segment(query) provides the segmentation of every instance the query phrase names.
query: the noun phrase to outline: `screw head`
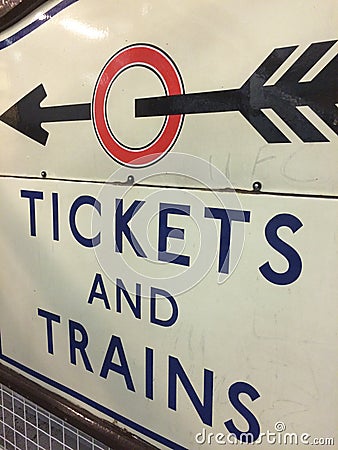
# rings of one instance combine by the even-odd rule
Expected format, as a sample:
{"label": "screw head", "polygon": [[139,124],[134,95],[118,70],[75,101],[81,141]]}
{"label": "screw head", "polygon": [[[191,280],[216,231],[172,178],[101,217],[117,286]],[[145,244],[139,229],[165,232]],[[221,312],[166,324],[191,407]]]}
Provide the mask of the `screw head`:
{"label": "screw head", "polygon": [[41,171],[41,176],[42,178],[46,178],[47,176],[47,172],[45,171]]}
{"label": "screw head", "polygon": [[256,193],[257,192],[261,191],[262,187],[262,183],[259,181],[255,181],[253,184],[253,189]]}

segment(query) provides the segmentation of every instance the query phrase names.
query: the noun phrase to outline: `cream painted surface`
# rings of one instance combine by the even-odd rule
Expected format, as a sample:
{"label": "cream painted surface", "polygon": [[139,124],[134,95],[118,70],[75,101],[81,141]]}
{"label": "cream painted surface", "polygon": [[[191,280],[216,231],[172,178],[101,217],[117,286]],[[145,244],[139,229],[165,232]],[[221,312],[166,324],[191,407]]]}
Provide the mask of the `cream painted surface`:
{"label": "cream painted surface", "polygon": [[[76,198],[87,195],[97,198],[105,181],[120,167],[100,146],[92,121],[43,124],[50,135],[45,147],[0,122],[0,250],[1,256],[0,323],[2,351],[6,357],[36,372],[33,379],[106,419],[114,420],[96,408],[36,378],[40,374],[121,416],[119,424],[161,448],[201,448],[194,440],[198,432],[227,433],[224,422],[231,419],[245,432],[247,423],[228,401],[228,388],[238,381],[249,383],[261,396],[253,402],[245,393],[241,399],[260,424],[261,432],[274,431],[276,422],[283,422],[288,433],[308,433],[312,438],[335,437],[337,418],[336,348],[337,288],[337,201],[333,198],[338,192],[337,166],[338,162],[337,135],[305,107],[304,112],[331,141],[326,143],[303,143],[277,118],[273,119],[293,143],[269,145],[238,112],[186,116],[179,138],[168,154],[152,167],[157,175],[149,181],[144,170],[129,168],[118,181],[125,181],[127,173],[142,185],[132,187],[124,207],[137,198],[154,207],[139,213],[130,224],[140,242],[157,255],[159,202],[183,203],[191,206],[191,217],[171,217],[168,225],[185,229],[184,240],[169,238],[170,251],[191,255],[192,267],[153,262],[136,257],[125,238],[122,257],[114,253],[114,200],[124,195],[124,188],[115,184],[107,188],[112,200],[92,224],[92,206],[82,206],[77,215],[77,227],[87,237],[108,223],[108,233],[95,251],[80,245],[74,238],[69,225],[70,208]],[[0,115],[41,82],[48,93],[43,106],[91,103],[95,85],[105,63],[119,50],[134,43],[150,43],[168,52],[182,74],[186,93],[239,88],[276,47],[300,46],[268,82],[275,82],[311,43],[337,39],[338,18],[335,0],[243,0],[211,1],[79,0],[13,45],[0,50]],[[108,120],[120,140],[133,147],[145,144],[159,131],[163,118],[134,119],[133,108],[135,97],[163,95],[163,88],[153,73],[142,67],[125,70],[108,94]],[[225,281],[217,271],[220,224],[204,217],[204,206],[216,207],[215,191],[225,205],[250,211],[250,222],[243,224],[236,256],[231,253],[231,274]],[[285,227],[277,234],[298,253],[302,261],[302,273],[288,286],[275,285],[263,277],[259,269],[267,260],[278,273],[288,270],[285,258],[271,247],[265,237],[265,228],[270,219],[281,213],[294,215],[303,225],[295,234]],[[198,396],[202,400],[204,370],[213,371],[213,426],[204,424],[178,381],[177,410],[168,407],[168,356],[179,359]],[[180,313],[174,325],[165,327],[149,322],[149,288],[165,288],[176,300]],[[111,335],[121,339],[136,392],[127,389],[124,377],[111,371],[106,379],[99,375]],[[87,371],[77,350],[77,365],[70,363],[68,327],[70,320],[83,325],[89,337],[87,352],[94,372]],[[142,283],[142,318],[136,320],[124,299],[121,313],[116,312],[115,278],[121,278],[130,292]],[[191,166],[176,163],[172,155],[181,153],[199,157],[211,164],[201,179],[215,190],[207,193],[191,175]],[[45,200],[36,200],[37,236],[30,236],[29,201],[19,195],[22,189],[42,191]],[[154,350],[154,399],[145,396],[145,347]],[[53,325],[54,355],[47,351],[46,320],[37,314],[38,307],[61,316],[61,323]],[[96,272],[102,275],[110,303],[110,311],[99,298],[89,305],[88,299]],[[51,1],[0,35],[0,42],[22,29],[59,2]],[[224,193],[222,180],[215,168],[225,175],[236,189],[251,190],[254,182],[261,181],[265,195]],[[53,239],[52,193],[59,194],[60,241]],[[314,76],[337,54],[337,43],[306,76]],[[197,278],[195,264],[202,249],[205,253],[206,272]],[[188,289],[180,290],[181,282],[195,280]],[[47,179],[26,179],[39,178],[42,171],[47,171]],[[266,450],[272,446],[265,443],[259,446]],[[165,306],[158,314],[169,314]],[[204,448],[219,448],[215,443]]]}
{"label": "cream painted surface", "polygon": [[[251,222],[245,224],[245,240],[242,254],[235,269],[227,280],[220,284],[217,269],[219,242],[219,228],[215,228],[212,220],[199,217],[198,210],[192,207],[191,216],[178,223],[171,216],[170,225],[185,228],[185,254],[191,254],[194,248],[193,243],[207,239],[209,251],[215,260],[203,278],[183,294],[176,295],[177,283],[165,284],[171,264],[164,264],[162,278],[142,283],[142,318],[136,319],[123,298],[122,313],[116,312],[115,285],[103,270],[92,249],[82,247],[72,236],[68,219],[70,207],[79,195],[98,196],[101,186],[96,184],[14,179],[1,179],[1,203],[7,212],[1,215],[1,253],[3,263],[1,287],[1,333],[3,354],[104,406],[185,448],[199,448],[194,436],[204,429],[214,433],[227,433],[223,422],[232,418],[240,429],[246,430],[248,424],[231,405],[227,397],[229,387],[238,380],[251,384],[261,395],[255,402],[243,393],[241,399],[260,423],[261,432],[274,431],[275,422],[282,421],[286,427],[286,432],[307,433],[313,437],[335,437],[337,420],[336,345],[337,289],[336,285],[337,243],[336,225],[337,201],[269,196],[239,195],[243,208],[251,212]],[[275,285],[262,276],[258,268],[268,260],[277,272],[287,271],[287,261],[269,245],[264,236],[265,227],[271,218],[280,213],[292,214],[302,222],[302,227],[293,234],[289,228],[280,229],[279,234],[302,258],[302,272],[297,280],[286,286]],[[178,390],[177,411],[168,408],[168,355],[178,358],[198,395],[202,400],[204,368],[214,373],[213,405],[213,427],[204,425],[180,384]],[[175,297],[179,310],[178,320],[168,328],[149,322],[149,286],[166,289]],[[110,370],[107,380],[99,375],[111,335],[121,338],[136,392],[127,389],[124,377]],[[87,353],[93,368],[93,374],[85,369],[81,356],[77,352],[77,365],[70,364],[68,328],[69,320],[82,324],[89,336]],[[139,277],[133,272],[122,269],[123,260],[136,269],[152,263],[134,255],[125,238],[121,264],[113,266],[113,275],[123,280],[128,290],[133,293]],[[36,201],[37,237],[29,236],[29,201],[19,195],[21,189],[42,191],[45,199]],[[145,346],[154,350],[154,400],[145,398]],[[61,316],[61,324],[53,323],[54,355],[47,353],[46,320],[37,314],[38,307]],[[102,274],[111,309],[107,310],[103,301],[97,298],[89,305],[88,299],[96,272]],[[52,239],[51,192],[59,193],[60,241]],[[77,228],[86,236],[90,235],[92,208],[83,206],[77,217]],[[158,188],[132,187],[126,206],[135,199],[150,201],[151,195],[158,195]],[[145,223],[136,216],[131,227],[142,246],[146,239]],[[212,193],[194,191],[193,195],[205,206],[217,206]],[[148,236],[153,247],[157,246],[158,211],[152,202],[155,226]],[[122,187],[110,186],[111,203],[123,193]],[[195,229],[195,220],[207,222],[208,229]],[[171,195],[178,199],[190,193],[172,190]],[[163,320],[170,312],[166,306],[158,311]],[[102,219],[107,221],[110,211],[102,205]],[[193,264],[185,273],[192,279],[195,268]],[[219,196],[226,205],[229,194],[224,193]],[[160,196],[165,200],[168,194],[164,188]],[[114,362],[121,363],[115,354]],[[105,236],[100,245],[106,245]]]}
{"label": "cream painted surface", "polygon": [[[294,45],[300,46],[275,74],[270,82],[277,80],[283,73],[311,43],[337,39],[337,9],[335,0],[249,1],[161,1],[127,0],[101,1],[100,5],[89,0],[80,0],[57,15],[26,37],[1,51],[0,65],[1,93],[0,113],[5,111],[33,88],[42,82],[48,94],[42,105],[53,105],[91,102],[96,81],[106,62],[123,47],[136,43],[150,43],[166,51],[175,62],[183,78],[186,92],[195,92],[239,88],[274,49]],[[171,152],[181,152],[199,156],[209,161],[227,175],[234,187],[251,190],[254,181],[261,181],[264,191],[331,195],[338,190],[336,171],[338,163],[337,136],[314,113],[304,112],[331,141],[324,143],[304,143],[275,116],[275,121],[291,140],[291,144],[268,144],[240,114],[235,112],[209,114],[187,115],[180,135]],[[67,179],[106,180],[118,165],[101,148],[90,121],[44,124],[50,135],[45,147],[31,140],[0,122],[2,151],[0,157],[1,171],[6,174],[38,176],[43,169],[51,177]],[[160,118],[136,119],[132,117],[134,95],[142,96],[163,95],[163,90],[154,74],[130,69],[132,73],[125,72],[111,93],[108,108],[110,124],[117,134],[126,144],[141,145],[156,135]],[[34,13],[0,35],[3,40],[31,22],[40,13]],[[322,59],[309,74],[313,76],[337,53],[336,45]],[[58,2],[48,1],[41,9],[42,13]],[[120,111],[114,110],[114,94],[121,105]],[[182,185],[182,181],[173,176],[170,184]],[[130,173],[137,179],[138,171],[131,168]],[[165,183],[167,179],[158,179],[157,184]]]}

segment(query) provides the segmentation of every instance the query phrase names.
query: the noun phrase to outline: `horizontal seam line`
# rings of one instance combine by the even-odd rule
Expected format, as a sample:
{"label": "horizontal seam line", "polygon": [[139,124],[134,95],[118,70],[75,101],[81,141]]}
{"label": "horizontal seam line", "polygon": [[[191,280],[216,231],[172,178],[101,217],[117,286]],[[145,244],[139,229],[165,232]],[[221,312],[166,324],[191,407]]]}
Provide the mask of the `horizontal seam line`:
{"label": "horizontal seam line", "polygon": [[260,196],[261,195],[267,195],[285,197],[316,198],[321,199],[338,199],[338,195],[318,194],[309,194],[281,192],[265,191],[259,191],[247,190],[239,188],[202,188],[194,186],[160,185],[153,184],[133,183],[121,181],[111,181],[111,182],[99,180],[73,179],[49,177],[45,178],[37,176],[8,175],[0,174],[0,178],[24,179],[44,181],[57,181],[73,183],[101,184],[102,185],[106,184],[118,186],[124,186],[128,185],[137,187],[156,188],[165,189],[192,190],[204,192],[219,192],[221,193],[234,192],[243,194]]}

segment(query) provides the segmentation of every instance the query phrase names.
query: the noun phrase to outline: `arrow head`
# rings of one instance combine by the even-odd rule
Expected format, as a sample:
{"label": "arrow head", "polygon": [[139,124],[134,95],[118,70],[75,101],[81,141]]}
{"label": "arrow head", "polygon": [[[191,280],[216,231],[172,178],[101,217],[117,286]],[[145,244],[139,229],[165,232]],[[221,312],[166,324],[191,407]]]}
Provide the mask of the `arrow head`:
{"label": "arrow head", "polygon": [[48,132],[41,127],[42,117],[40,104],[47,95],[45,90],[42,84],[39,85],[27,94],[0,116],[0,120],[28,137],[38,142],[45,146],[48,138]]}
{"label": "arrow head", "polygon": [[274,50],[244,84],[240,89],[243,101],[239,111],[264,138],[268,143],[276,143],[289,142],[285,136],[262,111],[266,108],[272,109],[303,142],[325,142],[329,141],[315,125],[305,117],[297,107],[302,106],[309,106],[336,134],[338,130],[338,115],[336,105],[338,99],[337,80],[338,58],[336,57],[329,62],[313,80],[304,82],[300,81],[308,72],[328,51],[337,41],[333,40],[322,42],[312,43],[300,56],[276,83],[272,85],[265,84],[271,76],[293,52],[297,47],[287,47]]}

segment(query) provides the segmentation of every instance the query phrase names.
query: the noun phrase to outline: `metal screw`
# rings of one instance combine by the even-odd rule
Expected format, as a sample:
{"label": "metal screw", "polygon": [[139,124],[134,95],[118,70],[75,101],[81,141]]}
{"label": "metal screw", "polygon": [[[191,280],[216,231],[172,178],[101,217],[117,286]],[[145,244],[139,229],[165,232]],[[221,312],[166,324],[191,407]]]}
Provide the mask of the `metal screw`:
{"label": "metal screw", "polygon": [[255,181],[253,184],[253,189],[256,193],[257,192],[261,191],[262,187],[262,183],[258,181]]}

